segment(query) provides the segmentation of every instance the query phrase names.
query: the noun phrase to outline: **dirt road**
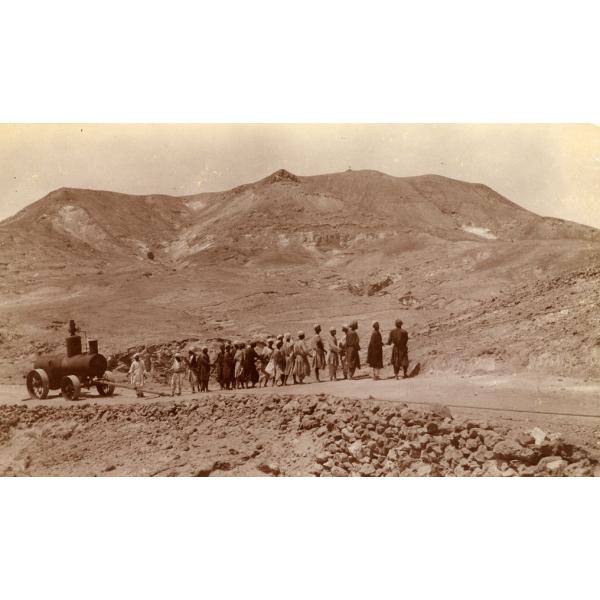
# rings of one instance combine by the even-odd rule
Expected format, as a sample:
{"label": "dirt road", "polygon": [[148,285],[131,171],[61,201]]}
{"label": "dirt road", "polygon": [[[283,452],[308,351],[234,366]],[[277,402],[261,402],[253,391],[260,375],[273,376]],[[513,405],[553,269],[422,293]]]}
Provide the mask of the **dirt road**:
{"label": "dirt road", "polygon": [[[550,413],[543,417],[571,421],[600,422],[600,381],[523,374],[494,376],[425,375],[405,380],[385,379],[378,381],[363,379],[351,381],[324,382],[263,389],[222,391],[213,387],[212,391],[230,396],[234,399],[237,395],[282,393],[295,395],[316,394],[326,394],[346,398],[382,400],[412,404],[443,404],[462,412],[471,410],[491,412],[529,419],[537,414]],[[65,401],[57,392],[51,392],[46,400],[29,399],[24,385],[0,385],[0,404],[26,404],[30,406],[45,404],[51,406],[72,406],[72,402]],[[136,398],[134,391],[118,388],[112,398],[100,398],[95,391],[84,393],[78,401],[104,404],[143,403],[167,400],[169,396],[163,397],[148,393],[144,399]],[[168,394],[168,388],[154,383],[147,386]],[[182,399],[199,397],[200,394],[192,394],[189,390],[184,390]]]}

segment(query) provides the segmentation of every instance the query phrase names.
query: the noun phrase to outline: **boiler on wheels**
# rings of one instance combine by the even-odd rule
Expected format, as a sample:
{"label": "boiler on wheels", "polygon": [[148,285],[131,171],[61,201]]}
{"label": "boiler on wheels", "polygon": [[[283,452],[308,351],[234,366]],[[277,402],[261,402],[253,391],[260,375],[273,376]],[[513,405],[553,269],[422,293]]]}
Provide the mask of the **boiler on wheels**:
{"label": "boiler on wheels", "polygon": [[71,320],[69,326],[69,336],[66,340],[66,355],[41,355],[36,358],[33,365],[33,369],[29,371],[26,377],[26,383],[29,394],[33,398],[41,399],[46,398],[50,390],[61,390],[63,397],[70,400],[78,399],[82,388],[95,387],[101,396],[109,396],[113,394],[115,387],[112,381],[112,373],[107,370],[107,359],[99,353],[97,340],[89,340],[87,352],[83,352],[81,338],[77,333],[75,322]]}

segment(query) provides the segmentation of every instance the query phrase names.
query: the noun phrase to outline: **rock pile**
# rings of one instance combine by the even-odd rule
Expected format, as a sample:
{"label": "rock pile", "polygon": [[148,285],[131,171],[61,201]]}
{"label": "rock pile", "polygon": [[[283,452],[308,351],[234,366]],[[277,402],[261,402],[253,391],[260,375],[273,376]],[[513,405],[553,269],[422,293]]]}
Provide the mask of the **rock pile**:
{"label": "rock pile", "polygon": [[379,401],[343,399],[324,395],[291,396],[282,394],[264,395],[243,394],[226,396],[215,394],[182,401],[147,402],[124,405],[82,404],[66,407],[12,405],[0,407],[0,473],[39,475],[45,474],[180,475],[218,475],[226,471],[238,475],[395,476],[588,476],[600,474],[597,460],[584,449],[567,442],[557,434],[548,434],[539,428],[526,432],[513,430],[502,424],[470,418],[454,417],[445,406],[437,406],[425,411],[410,408],[405,404]]}
{"label": "rock pile", "polygon": [[323,440],[323,450],[317,453],[311,472],[316,475],[348,476],[546,476],[550,475],[593,476],[596,463],[586,451],[562,440],[559,436],[537,437],[527,433],[510,431],[507,427],[481,420],[453,418],[446,407],[440,407],[431,411],[414,410],[402,403],[384,407],[379,402],[368,406],[363,403],[347,400],[335,409],[325,408],[317,402],[305,406],[299,426],[303,428],[315,428],[317,436]]}

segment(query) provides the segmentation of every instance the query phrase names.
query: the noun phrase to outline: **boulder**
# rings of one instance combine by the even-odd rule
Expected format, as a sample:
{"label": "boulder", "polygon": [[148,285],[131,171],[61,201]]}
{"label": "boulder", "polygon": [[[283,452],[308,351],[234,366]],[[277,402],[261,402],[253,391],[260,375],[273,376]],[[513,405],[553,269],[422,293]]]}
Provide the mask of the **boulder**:
{"label": "boulder", "polygon": [[363,444],[359,439],[348,446],[347,452],[356,460],[359,461],[365,456],[365,449]]}
{"label": "boulder", "polygon": [[568,466],[568,463],[564,459],[558,458],[551,461],[546,462],[545,469],[547,473],[553,476],[562,476],[565,470]]}
{"label": "boulder", "polygon": [[593,476],[593,470],[591,466],[587,460],[583,460],[576,463],[573,463],[567,466],[564,470],[564,475],[571,477],[588,477]]}
{"label": "boulder", "polygon": [[373,476],[375,472],[375,469],[371,463],[365,463],[360,466],[359,473],[363,476]]}
{"label": "boulder", "polygon": [[433,421],[429,421],[425,426],[427,433],[433,435],[437,433],[438,431],[438,425],[437,423]]}
{"label": "boulder", "polygon": [[329,460],[330,456],[328,453],[322,452],[320,452],[316,454],[315,459],[317,463],[321,464],[321,465],[325,463]]}
{"label": "boulder", "polygon": [[498,442],[493,448],[494,458],[503,459],[507,461],[516,460],[527,463],[533,460],[534,456],[534,452],[530,448],[525,448],[515,440],[509,440],[511,439]]}
{"label": "boulder", "polygon": [[461,460],[463,456],[462,452],[453,446],[451,444],[445,448],[444,453],[444,457],[448,462],[453,463],[457,463]]}
{"label": "boulder", "polygon": [[324,470],[322,464],[314,463],[309,469],[309,473],[313,475],[319,476]]}
{"label": "boulder", "polygon": [[473,454],[473,458],[478,462],[482,464],[489,460],[493,458],[493,453],[487,449],[484,445],[480,445]]}
{"label": "boulder", "polygon": [[502,471],[498,467],[495,461],[489,461],[483,465],[483,477],[502,477]]}
{"label": "boulder", "polygon": [[488,449],[492,450],[495,445],[501,440],[501,436],[496,432],[492,429],[488,430],[481,430],[481,434],[483,442]]}
{"label": "boulder", "polygon": [[341,434],[343,438],[347,441],[352,442],[356,439],[356,437],[353,431],[346,427],[341,430]]}
{"label": "boulder", "polygon": [[546,438],[547,433],[542,430],[542,429],[538,427],[534,427],[533,429],[529,431],[529,434],[534,438],[534,442],[536,446],[538,446],[542,444]]}
{"label": "boulder", "polygon": [[420,477],[429,476],[432,471],[432,467],[430,464],[419,461],[414,461],[403,473],[403,475],[408,476]]}
{"label": "boulder", "polygon": [[469,438],[466,442],[466,448],[472,452],[475,452],[480,446],[480,440],[477,438]]}
{"label": "boulder", "polygon": [[510,438],[518,442],[522,446],[528,446],[533,445],[535,441],[534,437],[530,434],[526,432],[522,432],[511,432]]}
{"label": "boulder", "polygon": [[346,477],[348,476],[348,472],[343,468],[337,465],[335,465],[331,468],[330,472],[332,476],[337,477]]}

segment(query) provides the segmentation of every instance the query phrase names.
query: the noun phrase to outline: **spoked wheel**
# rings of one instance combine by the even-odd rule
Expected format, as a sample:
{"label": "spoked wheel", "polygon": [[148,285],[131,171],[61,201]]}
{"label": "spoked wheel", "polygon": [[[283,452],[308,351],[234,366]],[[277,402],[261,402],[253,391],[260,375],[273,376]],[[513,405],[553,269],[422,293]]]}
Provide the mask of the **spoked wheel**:
{"label": "spoked wheel", "polygon": [[[115,390],[115,386],[111,384],[103,383],[97,383],[96,388],[100,396],[112,396]],[[106,371],[102,377],[103,380],[112,381],[114,380],[114,378],[111,371]]]}
{"label": "spoked wheel", "polygon": [[45,371],[41,369],[34,369],[29,372],[26,379],[26,384],[30,397],[36,399],[43,399],[47,397],[49,390],[49,380]]}
{"label": "spoked wheel", "polygon": [[61,389],[63,397],[68,400],[75,400],[79,397],[81,389],[81,383],[78,377],[73,375],[63,377],[61,384]]}

